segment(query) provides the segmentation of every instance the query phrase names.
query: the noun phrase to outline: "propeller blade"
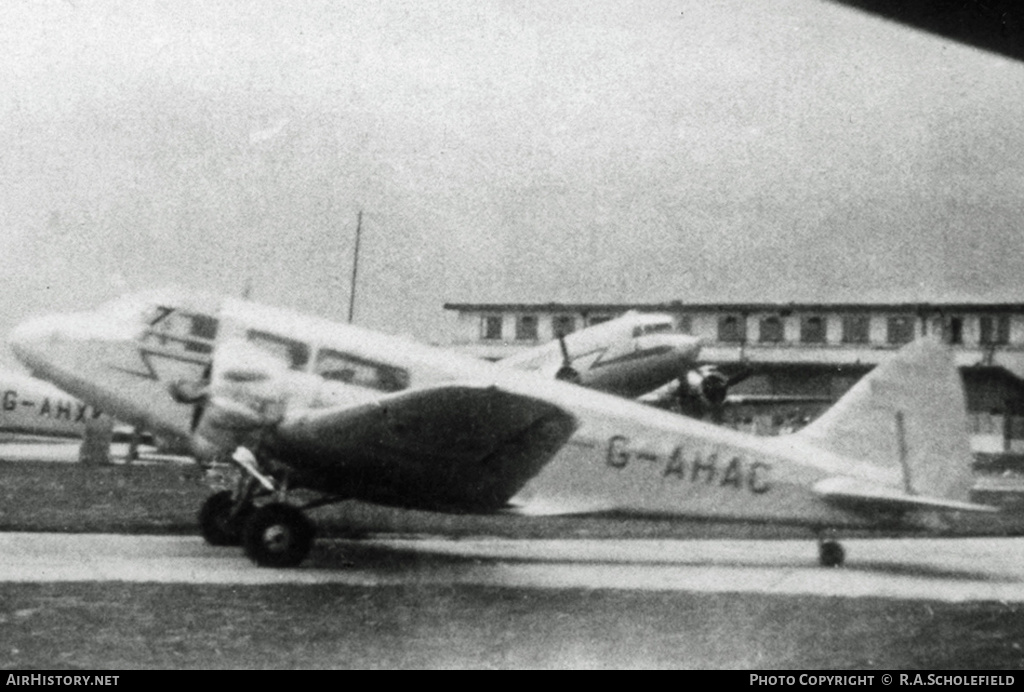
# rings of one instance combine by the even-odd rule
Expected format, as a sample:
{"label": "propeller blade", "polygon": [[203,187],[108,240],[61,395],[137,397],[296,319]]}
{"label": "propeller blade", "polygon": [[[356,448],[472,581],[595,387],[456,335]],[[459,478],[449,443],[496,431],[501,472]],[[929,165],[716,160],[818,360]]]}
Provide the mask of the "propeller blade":
{"label": "propeller blade", "polygon": [[581,379],[579,373],[572,367],[571,360],[565,340],[565,334],[559,333],[558,340],[562,355],[562,365],[556,373],[555,378],[559,380],[570,382],[576,384],[581,384]]}
{"label": "propeller blade", "polygon": [[558,339],[562,355],[563,363],[562,367],[571,367],[571,361],[565,339],[565,335],[559,332]]}
{"label": "propeller blade", "polygon": [[677,391],[679,405],[683,413],[698,418],[708,418],[716,423],[724,422],[726,401],[730,387],[749,378],[754,372],[747,366],[730,376],[726,374],[713,365],[705,365],[689,371],[680,380],[682,384]]}

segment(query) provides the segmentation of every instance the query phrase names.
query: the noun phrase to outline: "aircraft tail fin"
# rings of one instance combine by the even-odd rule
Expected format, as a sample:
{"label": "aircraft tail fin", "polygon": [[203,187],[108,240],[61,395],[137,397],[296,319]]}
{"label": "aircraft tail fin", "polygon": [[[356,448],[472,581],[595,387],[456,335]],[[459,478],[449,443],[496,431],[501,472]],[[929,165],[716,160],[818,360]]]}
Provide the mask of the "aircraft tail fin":
{"label": "aircraft tail fin", "polygon": [[903,348],[893,357],[870,372],[821,417],[794,435],[807,443],[824,450],[899,471],[906,494],[926,495],[967,502],[972,482],[971,461],[965,401],[962,382],[949,350],[934,340],[923,338]]}

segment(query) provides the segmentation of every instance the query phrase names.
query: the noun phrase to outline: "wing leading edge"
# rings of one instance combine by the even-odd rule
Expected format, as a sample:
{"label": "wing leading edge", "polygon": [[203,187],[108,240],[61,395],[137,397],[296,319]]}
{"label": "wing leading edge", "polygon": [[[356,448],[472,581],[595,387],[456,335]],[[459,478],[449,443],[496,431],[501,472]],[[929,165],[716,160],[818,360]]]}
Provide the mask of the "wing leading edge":
{"label": "wing leading edge", "polygon": [[349,492],[363,499],[405,507],[465,512],[494,511],[504,508],[511,497],[550,460],[575,431],[578,422],[568,411],[540,399],[509,392],[494,386],[447,385],[400,393],[358,406],[305,412],[287,417],[278,425],[275,444],[279,457],[300,473],[315,477],[316,486],[340,493]]}

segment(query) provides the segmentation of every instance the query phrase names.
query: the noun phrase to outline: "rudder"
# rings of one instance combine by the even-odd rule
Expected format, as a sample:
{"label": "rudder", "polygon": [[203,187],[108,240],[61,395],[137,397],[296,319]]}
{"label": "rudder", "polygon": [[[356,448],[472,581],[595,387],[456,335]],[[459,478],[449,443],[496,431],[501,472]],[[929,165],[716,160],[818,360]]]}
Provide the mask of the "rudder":
{"label": "rudder", "polygon": [[813,446],[844,456],[900,471],[906,490],[914,494],[928,495],[967,502],[972,482],[971,459],[963,384],[948,348],[931,339],[922,338],[905,347],[865,376],[823,415],[795,435]]}

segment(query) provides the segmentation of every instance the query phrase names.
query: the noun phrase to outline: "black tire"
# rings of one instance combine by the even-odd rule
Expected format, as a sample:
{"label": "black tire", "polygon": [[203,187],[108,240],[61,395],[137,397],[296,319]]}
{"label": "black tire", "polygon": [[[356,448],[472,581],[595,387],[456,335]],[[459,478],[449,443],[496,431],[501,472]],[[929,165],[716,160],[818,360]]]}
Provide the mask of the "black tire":
{"label": "black tire", "polygon": [[219,546],[237,546],[241,544],[242,538],[242,529],[252,510],[251,504],[247,504],[237,515],[232,518],[231,513],[233,506],[232,493],[228,491],[220,491],[208,497],[201,507],[199,514],[199,522],[202,536],[210,545]]}
{"label": "black tire", "polygon": [[822,566],[831,568],[842,566],[845,559],[845,552],[842,546],[836,541],[823,541],[819,547],[819,561]]}
{"label": "black tire", "polygon": [[293,567],[302,562],[308,554],[312,546],[314,534],[313,525],[301,511],[291,506],[280,503],[272,503],[255,510],[246,522],[242,536],[242,544],[246,554],[257,566],[276,567]]}

